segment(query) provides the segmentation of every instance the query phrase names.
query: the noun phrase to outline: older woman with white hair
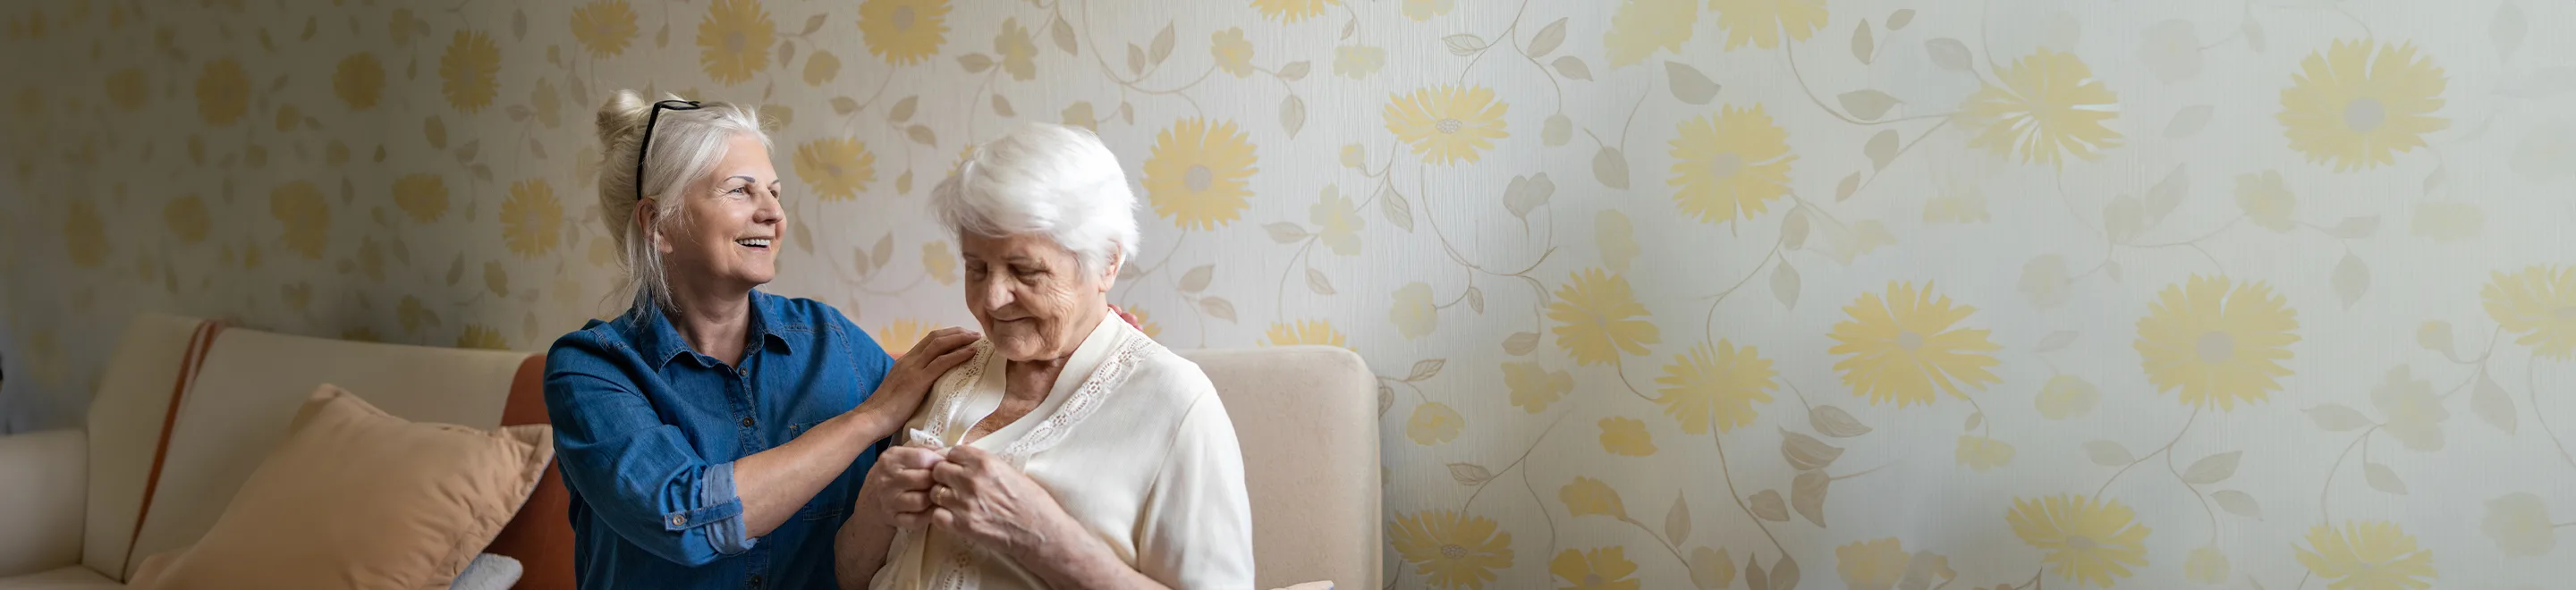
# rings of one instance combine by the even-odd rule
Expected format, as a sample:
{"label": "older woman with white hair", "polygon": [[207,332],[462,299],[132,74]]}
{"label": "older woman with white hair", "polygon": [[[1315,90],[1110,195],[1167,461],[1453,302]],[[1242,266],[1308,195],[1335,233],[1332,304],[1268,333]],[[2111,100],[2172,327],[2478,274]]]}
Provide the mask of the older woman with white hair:
{"label": "older woman with white hair", "polygon": [[597,186],[607,228],[623,254],[633,305],[616,320],[593,322],[553,343],[543,385],[561,468],[571,499],[576,584],[583,588],[829,588],[850,577],[832,569],[856,549],[882,554],[883,546],[835,545],[857,498],[861,477],[877,464],[883,443],[916,408],[936,377],[971,358],[977,334],[954,328],[931,333],[898,362],[828,304],[758,292],[776,276],[776,249],[787,231],[781,181],[769,158],[768,141],[751,109],[733,104],[669,100],[648,104],[635,93],[619,91],[598,111],[597,124],[604,155]]}
{"label": "older woman with white hair", "polygon": [[1075,128],[1033,123],[985,145],[933,191],[932,206],[960,243],[967,306],[987,336],[972,346],[974,357],[940,379],[909,425],[912,440],[886,451],[861,488],[858,511],[842,530],[844,544],[887,547],[883,560],[843,563],[840,575],[874,570],[870,587],[883,589],[1166,588],[1252,588],[1254,581],[1250,510],[1237,439],[1215,388],[1200,369],[1113,316],[1105,296],[1138,243],[1135,198],[1116,159],[1094,135]]}

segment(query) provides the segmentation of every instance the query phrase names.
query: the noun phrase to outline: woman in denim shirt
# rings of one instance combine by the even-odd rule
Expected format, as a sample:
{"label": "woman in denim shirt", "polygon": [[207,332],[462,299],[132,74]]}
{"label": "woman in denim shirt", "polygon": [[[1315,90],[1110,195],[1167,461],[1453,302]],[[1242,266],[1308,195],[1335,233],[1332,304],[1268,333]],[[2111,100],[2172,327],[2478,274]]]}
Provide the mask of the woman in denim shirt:
{"label": "woman in denim shirt", "polygon": [[959,329],[933,331],[898,362],[835,309],[818,302],[760,293],[755,288],[772,280],[786,223],[777,176],[755,113],[739,105],[670,100],[648,105],[636,93],[620,91],[596,116],[604,157],[598,180],[601,207],[628,269],[634,304],[621,316],[561,337],[550,350],[544,388],[564,478],[572,496],[576,580],[581,588],[811,588],[836,586],[836,534],[851,511],[857,489],[889,437],[917,407],[935,378],[971,357],[977,334]]}

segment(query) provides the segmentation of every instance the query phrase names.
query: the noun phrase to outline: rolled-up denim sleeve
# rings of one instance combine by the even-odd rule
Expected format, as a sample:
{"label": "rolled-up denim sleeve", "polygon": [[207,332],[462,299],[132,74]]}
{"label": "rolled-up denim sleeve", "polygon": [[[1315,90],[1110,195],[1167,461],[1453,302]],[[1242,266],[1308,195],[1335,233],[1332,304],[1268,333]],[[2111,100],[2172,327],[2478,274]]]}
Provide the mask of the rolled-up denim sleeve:
{"label": "rolled-up denim sleeve", "polygon": [[560,365],[549,368],[544,387],[558,454],[568,486],[620,537],[665,560],[697,567],[750,549],[758,540],[747,537],[741,502],[734,488],[733,462],[709,463],[702,459],[676,426],[663,423],[645,398],[624,380]]}

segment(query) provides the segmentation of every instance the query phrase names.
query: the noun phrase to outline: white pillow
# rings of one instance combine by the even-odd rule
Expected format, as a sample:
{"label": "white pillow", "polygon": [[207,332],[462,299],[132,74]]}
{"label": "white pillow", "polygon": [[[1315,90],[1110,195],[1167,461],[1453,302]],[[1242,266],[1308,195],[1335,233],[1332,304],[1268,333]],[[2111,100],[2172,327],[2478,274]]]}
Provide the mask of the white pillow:
{"label": "white pillow", "polygon": [[485,553],[476,556],[450,584],[450,590],[508,590],[523,576],[523,564],[516,559],[501,555]]}

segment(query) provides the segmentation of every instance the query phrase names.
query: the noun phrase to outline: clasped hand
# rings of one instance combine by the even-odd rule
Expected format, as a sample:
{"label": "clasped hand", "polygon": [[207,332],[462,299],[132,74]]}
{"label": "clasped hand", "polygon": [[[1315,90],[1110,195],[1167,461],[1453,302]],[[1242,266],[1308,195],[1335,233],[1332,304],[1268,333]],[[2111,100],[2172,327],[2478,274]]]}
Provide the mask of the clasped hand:
{"label": "clasped hand", "polygon": [[1069,519],[1045,488],[997,455],[969,445],[939,450],[902,445],[883,452],[862,486],[862,495],[868,498],[860,509],[877,511],[881,521],[905,530],[935,529],[980,547],[1009,555],[1027,555],[1060,533]]}

